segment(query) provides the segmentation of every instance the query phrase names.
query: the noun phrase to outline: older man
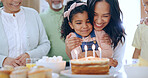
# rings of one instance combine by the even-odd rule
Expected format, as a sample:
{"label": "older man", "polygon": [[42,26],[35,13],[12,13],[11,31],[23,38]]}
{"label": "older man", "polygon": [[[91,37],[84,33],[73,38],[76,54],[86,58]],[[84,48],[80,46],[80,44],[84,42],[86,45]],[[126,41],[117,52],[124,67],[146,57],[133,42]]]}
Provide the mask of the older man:
{"label": "older man", "polygon": [[39,58],[47,54],[50,48],[50,43],[45,32],[45,30],[40,18],[37,12],[33,9],[25,7],[20,7],[22,2],[22,0],[1,0],[4,6],[1,10],[0,8],[0,45],[0,67],[4,66],[5,65],[11,65],[15,67],[16,66],[25,65],[26,58]]}
{"label": "older man", "polygon": [[63,57],[64,60],[68,61],[69,59],[65,51],[65,46],[64,41],[60,39],[60,37],[61,33],[60,35],[60,29],[62,22],[63,17],[62,16],[63,10],[64,12],[63,0],[46,0],[49,4],[49,8],[47,12],[40,14],[40,16],[45,27],[48,37],[48,38],[51,42],[51,49],[48,55],[49,56],[55,56],[53,55],[59,56],[59,55]]}

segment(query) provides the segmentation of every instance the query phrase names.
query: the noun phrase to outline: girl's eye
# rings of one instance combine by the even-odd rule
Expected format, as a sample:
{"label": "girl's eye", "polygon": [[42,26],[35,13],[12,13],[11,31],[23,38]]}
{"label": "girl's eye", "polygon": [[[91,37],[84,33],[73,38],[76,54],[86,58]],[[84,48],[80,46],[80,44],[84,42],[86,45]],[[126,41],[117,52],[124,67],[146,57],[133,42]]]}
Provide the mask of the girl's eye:
{"label": "girl's eye", "polygon": [[108,16],[103,16],[106,17],[110,17]]}
{"label": "girl's eye", "polygon": [[75,23],[78,24],[82,24],[80,23]]}
{"label": "girl's eye", "polygon": [[142,6],[147,6],[145,4]]}

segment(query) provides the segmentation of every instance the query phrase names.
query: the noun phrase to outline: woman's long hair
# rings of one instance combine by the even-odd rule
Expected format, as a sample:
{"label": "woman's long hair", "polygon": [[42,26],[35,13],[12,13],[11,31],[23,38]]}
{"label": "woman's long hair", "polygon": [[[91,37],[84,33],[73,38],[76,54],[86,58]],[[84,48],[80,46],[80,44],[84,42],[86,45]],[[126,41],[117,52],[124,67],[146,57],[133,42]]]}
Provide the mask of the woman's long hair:
{"label": "woman's long hair", "polygon": [[[110,37],[112,41],[113,48],[115,49],[115,47],[119,44],[117,43],[121,41],[123,43],[125,41],[125,34],[126,36],[125,30],[122,24],[121,15],[123,16],[122,11],[120,9],[119,5],[118,0],[87,0],[88,11],[90,19],[90,21],[93,25],[94,17],[94,13],[95,5],[97,2],[106,1],[110,6],[110,11],[111,17],[110,21],[107,26],[103,29]],[[124,38],[124,41],[123,40]]]}
{"label": "woman's long hair", "polygon": [[[71,32],[74,32],[73,28],[72,30],[68,22],[71,22],[72,24],[73,16],[78,13],[83,13],[85,10],[87,13],[88,9],[87,11],[87,6],[86,5],[82,5],[80,6],[79,6],[75,8],[71,11],[69,17],[69,21],[67,17],[63,18],[63,20],[61,28],[61,39],[62,37],[65,41],[67,35]],[[71,0],[73,1],[69,1],[65,7],[64,10],[64,12],[66,12],[74,2],[79,3],[84,3],[82,1],[76,0]]]}

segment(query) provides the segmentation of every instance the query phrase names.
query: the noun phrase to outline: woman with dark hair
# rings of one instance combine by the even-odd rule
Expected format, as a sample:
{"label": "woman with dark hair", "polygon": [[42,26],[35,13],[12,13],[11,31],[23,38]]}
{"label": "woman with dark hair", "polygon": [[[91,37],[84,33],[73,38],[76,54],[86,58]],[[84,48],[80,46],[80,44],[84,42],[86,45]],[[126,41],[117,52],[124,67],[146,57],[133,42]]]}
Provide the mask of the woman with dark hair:
{"label": "woman with dark hair", "polygon": [[[106,43],[109,43],[109,39],[111,40],[111,45],[113,49],[113,54],[112,58],[114,62],[109,62],[111,63],[113,64],[110,64],[111,66],[118,65],[114,67],[110,67],[115,71],[119,71],[122,67],[123,66],[122,61],[124,56],[125,48],[125,36],[126,34],[124,29],[122,25],[122,21],[120,17],[121,17],[122,11],[120,9],[119,5],[118,0],[87,0],[87,4],[89,12],[90,21],[96,31],[100,31],[104,30],[109,36],[110,38],[107,37],[107,36],[104,37],[102,41]],[[77,38],[70,39],[70,35],[69,34],[66,38],[65,42],[66,44],[66,50],[67,54],[74,48],[75,48],[80,45],[81,45],[81,39]],[[70,55],[71,54],[67,55],[70,56]]]}
{"label": "woman with dark hair", "polygon": [[[83,58],[85,54],[84,46],[87,46],[88,49],[87,56],[92,56],[93,54],[92,49],[92,45],[96,46],[95,47],[95,51],[96,57],[99,57],[100,55],[100,50],[99,52],[98,47],[101,47],[102,55],[103,58],[112,58],[112,55],[113,51],[111,47],[111,45],[106,44],[102,43],[100,39],[106,34],[105,31],[101,30],[103,31],[97,31],[93,29],[92,25],[89,21],[88,13],[88,9],[86,5],[87,4],[80,1],[69,1],[65,7],[64,12],[64,18],[61,28],[61,37],[65,39],[68,34],[72,35],[71,36],[70,38],[76,37],[81,38],[82,42],[82,45],[73,49],[72,51],[71,49],[71,54],[70,52],[72,58],[74,59],[76,58],[75,51],[75,50],[79,53],[77,53],[79,57],[79,58]],[[116,66],[115,64],[114,66]]]}
{"label": "woman with dark hair", "polygon": [[112,47],[114,51],[113,55],[113,59],[116,59],[118,63],[117,67],[113,67],[111,68],[117,71],[120,70],[123,64],[122,65],[122,61],[124,56],[125,46],[125,36],[126,34],[124,29],[122,25],[122,21],[120,17],[121,17],[122,11],[120,9],[119,5],[118,0],[87,0],[87,4],[89,12],[90,22],[93,24],[94,28],[94,29],[98,31],[103,30],[110,36],[111,40]]}

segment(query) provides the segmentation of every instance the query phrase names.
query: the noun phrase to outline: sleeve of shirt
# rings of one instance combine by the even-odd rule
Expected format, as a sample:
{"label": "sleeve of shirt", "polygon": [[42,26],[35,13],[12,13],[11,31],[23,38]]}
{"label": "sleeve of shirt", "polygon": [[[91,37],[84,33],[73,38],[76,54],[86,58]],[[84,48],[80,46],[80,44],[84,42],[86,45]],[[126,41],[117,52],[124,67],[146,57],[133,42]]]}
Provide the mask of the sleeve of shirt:
{"label": "sleeve of shirt", "polygon": [[141,49],[141,36],[140,38],[141,34],[140,36],[141,31],[140,33],[140,27],[138,25],[138,28],[136,30],[132,44],[132,46],[138,49]]}
{"label": "sleeve of shirt", "polygon": [[27,51],[27,52],[30,56],[32,58],[41,58],[43,56],[47,55],[50,49],[50,43],[46,34],[43,24],[39,15],[35,10],[35,14],[37,19],[39,30],[40,35],[39,38],[39,42],[38,46],[34,49],[30,50],[32,51]]}
{"label": "sleeve of shirt", "polygon": [[118,62],[118,63],[117,67],[113,67],[110,69],[117,72],[120,71],[120,70],[123,66],[123,60],[125,52],[126,42],[125,40],[125,43],[123,37],[122,40],[124,43],[119,42],[117,46],[114,50],[113,57],[114,60],[115,58]]}
{"label": "sleeve of shirt", "polygon": [[1,68],[4,60],[7,56],[0,55],[0,66]]}

